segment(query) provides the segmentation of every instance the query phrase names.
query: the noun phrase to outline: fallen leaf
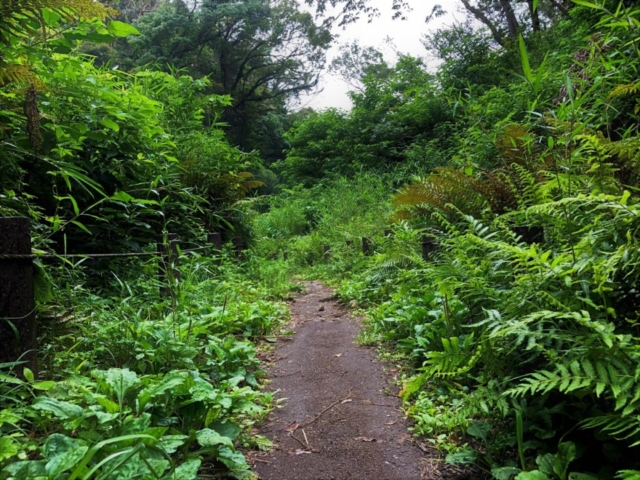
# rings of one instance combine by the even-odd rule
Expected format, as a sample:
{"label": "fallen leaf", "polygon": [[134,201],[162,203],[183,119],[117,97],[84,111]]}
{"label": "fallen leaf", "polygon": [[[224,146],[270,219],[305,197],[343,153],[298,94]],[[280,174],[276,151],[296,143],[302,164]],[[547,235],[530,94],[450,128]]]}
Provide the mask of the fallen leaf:
{"label": "fallen leaf", "polygon": [[343,354],[336,354],[333,356],[338,357],[339,357]]}
{"label": "fallen leaf", "polygon": [[369,437],[355,437],[355,440],[366,442],[373,442],[377,441],[373,438]]}
{"label": "fallen leaf", "polygon": [[284,430],[288,432],[292,432],[296,430],[299,426],[300,425],[296,422],[294,422],[292,423],[284,429]]}
{"label": "fallen leaf", "polygon": [[339,403],[342,404],[348,403],[352,402],[352,399],[346,399],[344,400],[343,400]]}
{"label": "fallen leaf", "polygon": [[386,422],[385,425],[393,425],[398,422],[396,421],[392,421],[394,422]]}

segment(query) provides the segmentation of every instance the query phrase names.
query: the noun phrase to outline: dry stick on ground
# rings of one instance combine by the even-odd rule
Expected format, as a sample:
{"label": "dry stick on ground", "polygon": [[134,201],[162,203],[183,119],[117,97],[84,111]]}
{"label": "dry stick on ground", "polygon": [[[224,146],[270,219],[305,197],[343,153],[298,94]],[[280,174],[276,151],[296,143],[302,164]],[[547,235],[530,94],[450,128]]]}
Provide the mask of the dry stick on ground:
{"label": "dry stick on ground", "polygon": [[302,445],[302,447],[306,449],[308,446],[306,445],[299,439],[294,435],[295,430],[291,432],[290,433],[291,437],[292,437],[298,442]]}
{"label": "dry stick on ground", "polygon": [[312,424],[316,421],[327,411],[341,402],[347,399],[351,396],[351,389],[347,396],[343,398],[337,400],[324,409],[310,421],[300,425],[295,426],[297,427],[291,431],[290,434],[294,439],[304,447],[314,451],[312,447],[309,444],[303,428],[302,430],[303,434],[307,443],[306,445],[298,438],[293,434],[298,428],[307,426]]}
{"label": "dry stick on ground", "polygon": [[397,408],[397,406],[395,405],[381,404],[375,403],[368,401],[362,401],[361,404],[366,405],[377,406],[388,407]]}
{"label": "dry stick on ground", "polygon": [[300,425],[296,428],[303,427],[313,424],[316,421],[327,411],[336,405],[343,401],[348,399],[351,395],[351,390],[350,390],[347,396],[343,398],[337,400],[320,412],[315,418],[310,421]]}

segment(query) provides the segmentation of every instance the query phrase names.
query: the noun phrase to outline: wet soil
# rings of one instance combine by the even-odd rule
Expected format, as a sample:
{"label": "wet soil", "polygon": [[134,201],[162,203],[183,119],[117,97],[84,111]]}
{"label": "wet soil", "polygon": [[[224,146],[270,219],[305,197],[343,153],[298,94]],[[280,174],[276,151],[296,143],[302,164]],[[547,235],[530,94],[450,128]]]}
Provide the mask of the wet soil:
{"label": "wet soil", "polygon": [[274,362],[269,375],[271,382],[269,387],[281,402],[258,432],[274,442],[275,448],[269,453],[248,452],[247,456],[261,480],[333,480],[360,479],[393,480],[472,478],[466,475],[458,475],[442,464],[436,453],[413,439],[407,430],[406,421],[400,409],[401,403],[392,377],[385,373],[383,366],[376,358],[376,350],[356,345],[360,322],[332,297],[332,291],[317,282],[305,283],[306,294],[298,296],[291,305],[292,321],[289,327],[295,331],[293,338],[280,338],[277,343]]}

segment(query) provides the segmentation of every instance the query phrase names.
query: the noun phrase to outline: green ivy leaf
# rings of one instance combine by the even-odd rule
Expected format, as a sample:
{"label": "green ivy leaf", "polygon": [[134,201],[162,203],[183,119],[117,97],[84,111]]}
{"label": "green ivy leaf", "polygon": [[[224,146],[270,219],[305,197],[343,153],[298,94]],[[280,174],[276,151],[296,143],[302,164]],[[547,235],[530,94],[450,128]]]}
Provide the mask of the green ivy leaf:
{"label": "green ivy leaf", "polygon": [[37,390],[47,391],[52,389],[56,387],[56,382],[52,381],[43,381],[39,382],[32,383],[32,387]]}
{"label": "green ivy leaf", "polygon": [[447,455],[445,461],[452,465],[462,465],[469,464],[473,463],[476,459],[476,451],[470,448],[466,448],[458,452]]}
{"label": "green ivy leaf", "polygon": [[33,408],[37,410],[42,410],[52,412],[57,418],[65,420],[78,417],[83,414],[83,409],[76,405],[50,397],[37,397],[32,405]]}
{"label": "green ivy leaf", "polygon": [[60,434],[53,434],[48,439],[44,447],[44,454],[49,460],[45,467],[50,476],[54,477],[61,473],[74,467],[84,456],[88,450],[88,446],[83,445],[78,441]]}
{"label": "green ivy leaf", "polygon": [[100,119],[100,123],[104,126],[116,132],[118,132],[120,129],[119,125],[115,122],[107,118]]}
{"label": "green ivy leaf", "polygon": [[59,21],[61,20],[61,16],[59,14],[52,10],[48,8],[44,8],[40,11],[42,11],[42,17],[47,25],[50,26],[57,26]]}
{"label": "green ivy leaf", "polygon": [[230,448],[224,446],[219,448],[219,455],[218,459],[227,466],[230,470],[235,471],[244,471],[249,469],[244,456],[242,453],[235,451],[231,448]]}
{"label": "green ivy leaf", "polygon": [[496,480],[513,480],[514,476],[521,472],[520,468],[512,467],[501,467],[497,468],[493,468],[491,472],[493,476]]}
{"label": "green ivy leaf", "polygon": [[151,416],[149,413],[145,413],[137,417],[131,416],[127,416],[124,421],[121,428],[121,434],[126,435],[142,433],[149,428],[151,421]]}
{"label": "green ivy leaf", "polygon": [[98,403],[100,405],[110,414],[114,414],[118,411],[119,407],[116,403],[109,399],[103,396],[95,396],[95,399]]}
{"label": "green ivy leaf", "polygon": [[42,477],[47,478],[47,473],[45,467],[47,462],[43,459],[38,461],[23,461],[11,463],[4,468],[3,473],[6,472],[15,480],[31,480],[35,478],[40,478]]}
{"label": "green ivy leaf", "polygon": [[112,368],[105,372],[103,371],[94,371],[93,375],[98,378],[102,379],[111,389],[115,394],[118,400],[119,406],[122,407],[125,396],[130,389],[138,385],[140,382],[136,373],[126,369]]}
{"label": "green ivy leaf", "polygon": [[574,442],[564,442],[559,445],[558,449],[558,453],[554,457],[553,469],[556,475],[563,479],[566,478],[567,472],[570,464],[576,457],[576,448]]}
{"label": "green ivy leaf", "polygon": [[0,462],[13,456],[17,454],[20,450],[18,445],[10,438],[6,436],[2,436],[4,437],[0,437]]}
{"label": "green ivy leaf", "polygon": [[107,30],[113,35],[117,37],[126,37],[130,35],[140,35],[140,32],[133,26],[129,24],[119,21],[113,21],[110,22],[107,26]]}
{"label": "green ivy leaf", "polygon": [[0,410],[0,426],[1,426],[5,423],[15,423],[21,420],[21,418],[17,415],[13,413],[10,409],[3,409],[5,410]]}
{"label": "green ivy leaf", "polygon": [[476,421],[469,426],[467,430],[467,434],[477,438],[482,439],[485,443],[487,440],[487,436],[493,426],[489,422],[481,421]]}
{"label": "green ivy leaf", "polygon": [[538,470],[533,470],[535,471],[526,472],[522,472],[515,477],[515,480],[551,480],[547,475],[543,473]]}
{"label": "green ivy leaf", "polygon": [[231,439],[231,440],[235,440],[239,436],[241,432],[241,427],[236,423],[232,421],[226,420],[228,421],[216,421],[210,424],[210,428],[214,430],[220,434]]}
{"label": "green ivy leaf", "polygon": [[210,429],[204,429],[196,432],[196,438],[199,444],[203,447],[207,447],[223,445],[233,448],[233,444],[230,438],[219,434],[217,431]]}
{"label": "green ivy leaf", "polygon": [[182,446],[189,437],[185,435],[167,435],[160,438],[158,445],[168,454],[172,454],[176,452],[179,447]]}
{"label": "green ivy leaf", "polygon": [[196,480],[201,461],[196,459],[190,459],[176,468],[171,477],[170,476],[171,480]]}
{"label": "green ivy leaf", "polygon": [[32,383],[35,381],[34,374],[31,369],[27,368],[24,368],[23,371],[23,375],[26,380],[30,383]]}

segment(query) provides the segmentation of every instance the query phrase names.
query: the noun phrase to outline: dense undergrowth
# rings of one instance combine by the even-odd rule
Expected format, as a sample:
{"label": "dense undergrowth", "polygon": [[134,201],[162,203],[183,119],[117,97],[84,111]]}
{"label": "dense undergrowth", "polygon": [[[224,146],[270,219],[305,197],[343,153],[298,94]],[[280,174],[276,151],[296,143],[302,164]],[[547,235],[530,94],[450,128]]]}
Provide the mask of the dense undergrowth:
{"label": "dense undergrowth", "polygon": [[[415,434],[426,437],[452,464],[475,464],[496,479],[579,479],[640,478],[637,450],[640,440],[640,376],[638,352],[638,167],[637,26],[640,12],[630,7],[578,2],[592,17],[585,23],[576,18],[545,37],[557,50],[529,52],[524,40],[494,62],[520,60],[523,75],[488,86],[470,85],[464,96],[452,97],[431,83],[426,73],[411,85],[415,63],[401,62],[389,77],[367,76],[349,114],[323,113],[310,116],[291,131],[292,149],[281,167],[290,180],[316,186],[306,190],[288,190],[271,201],[271,210],[255,222],[263,254],[271,253],[268,245],[286,245],[294,263],[307,276],[324,279],[337,286],[342,299],[364,307],[367,317],[360,341],[384,346],[386,353],[405,365],[401,394]],[[418,110],[430,124],[416,136],[408,132]],[[362,169],[369,162],[378,162],[377,174],[348,171],[354,164]],[[359,237],[369,237],[374,247],[371,256],[362,255]],[[424,259],[420,241],[425,237],[437,249]],[[440,72],[442,85],[447,79],[448,62]],[[323,260],[323,245],[330,246],[330,259]],[[410,136],[414,144],[398,148]],[[343,173],[349,180],[330,180]],[[408,183],[408,173],[420,173]]]}
{"label": "dense undergrowth", "polygon": [[[225,241],[248,227],[240,201],[263,184],[250,173],[264,170],[256,153],[245,153],[228,142],[220,117],[232,98],[213,88],[211,80],[164,64],[125,71],[86,52],[110,48],[141,34],[136,27],[115,19],[119,12],[93,0],[57,1],[24,0],[0,5],[0,217],[25,216],[31,220],[33,251],[58,258],[34,261],[38,339],[37,370],[5,350],[0,353],[0,478],[31,479],[196,478],[198,474],[247,478],[253,477],[239,447],[269,448],[267,439],[250,434],[250,427],[271,409],[271,396],[260,391],[256,344],[286,318],[287,310],[279,301],[290,288],[289,278],[270,275],[268,287],[255,263],[240,265],[227,250],[220,261],[211,257],[214,251],[202,248],[205,232],[217,230]],[[169,272],[161,283],[157,260],[145,261],[156,247],[157,236],[169,232],[178,234],[187,253],[182,255],[180,283]],[[0,342],[4,348],[17,343],[23,351],[37,347],[20,337],[22,320],[6,314],[13,293],[4,284],[0,300]],[[97,254],[120,252],[148,255],[130,260],[66,258],[68,253]]]}
{"label": "dense undergrowth", "polygon": [[[242,271],[235,261],[226,257],[223,263],[199,255],[182,257],[182,280],[174,285],[174,294],[160,294],[155,262],[149,262],[150,278],[116,277],[101,295],[82,288],[71,288],[41,313],[40,380],[35,380],[33,372],[21,366],[4,365],[0,379],[0,462],[4,477],[20,479],[49,478],[157,478],[188,479],[200,474],[216,475],[229,474],[236,478],[254,478],[238,447],[269,449],[270,443],[265,437],[249,434],[251,426],[263,419],[272,407],[271,395],[260,390],[259,380],[262,374],[256,354],[256,343],[272,333],[287,316],[286,306],[274,298],[273,279],[269,290],[259,282],[259,273]],[[283,294],[289,289],[287,282],[279,285]]]}
{"label": "dense undergrowth", "polygon": [[[23,0],[4,4],[0,21],[0,216],[29,216],[35,252],[58,255],[57,264],[35,261],[40,372],[29,371],[20,360],[0,364],[0,477],[23,479],[195,478],[199,475],[252,477],[239,447],[268,448],[266,439],[251,434],[251,426],[267,414],[273,398],[261,390],[256,343],[270,334],[287,313],[280,300],[293,290],[292,275],[320,278],[336,286],[342,299],[363,308],[367,319],[359,340],[376,346],[403,365],[402,396],[416,435],[427,437],[451,464],[474,464],[498,480],[640,479],[640,398],[638,345],[639,111],[640,13],[634,1],[502,2],[533,21],[506,36],[479,29],[473,21],[444,28],[425,36],[425,45],[443,61],[436,73],[427,71],[422,60],[401,54],[392,66],[374,51],[360,57],[356,45],[336,65],[357,84],[352,111],[286,112],[286,96],[313,87],[313,73],[304,66],[321,64],[329,33],[288,1],[276,8],[264,0],[206,2],[189,16],[181,3],[156,5],[133,26],[113,19],[118,13],[90,0]],[[161,290],[155,261],[83,259],[73,264],[64,253],[149,252],[160,233],[178,233],[182,239],[181,281]],[[221,264],[202,250],[185,252],[215,228],[226,241],[240,234],[251,247],[239,263],[226,249]],[[148,66],[143,45],[168,52],[201,27],[222,32],[190,50],[190,64],[181,68],[173,53]],[[300,42],[283,64],[277,54],[290,30]],[[228,142],[229,132],[242,145],[260,145],[260,151],[244,151]],[[166,20],[176,17],[170,35],[157,35]],[[436,249],[425,259],[420,243],[425,237]],[[371,255],[361,253],[361,237],[369,238]],[[2,310],[1,333],[13,325]],[[289,31],[276,16],[287,12]]]}

